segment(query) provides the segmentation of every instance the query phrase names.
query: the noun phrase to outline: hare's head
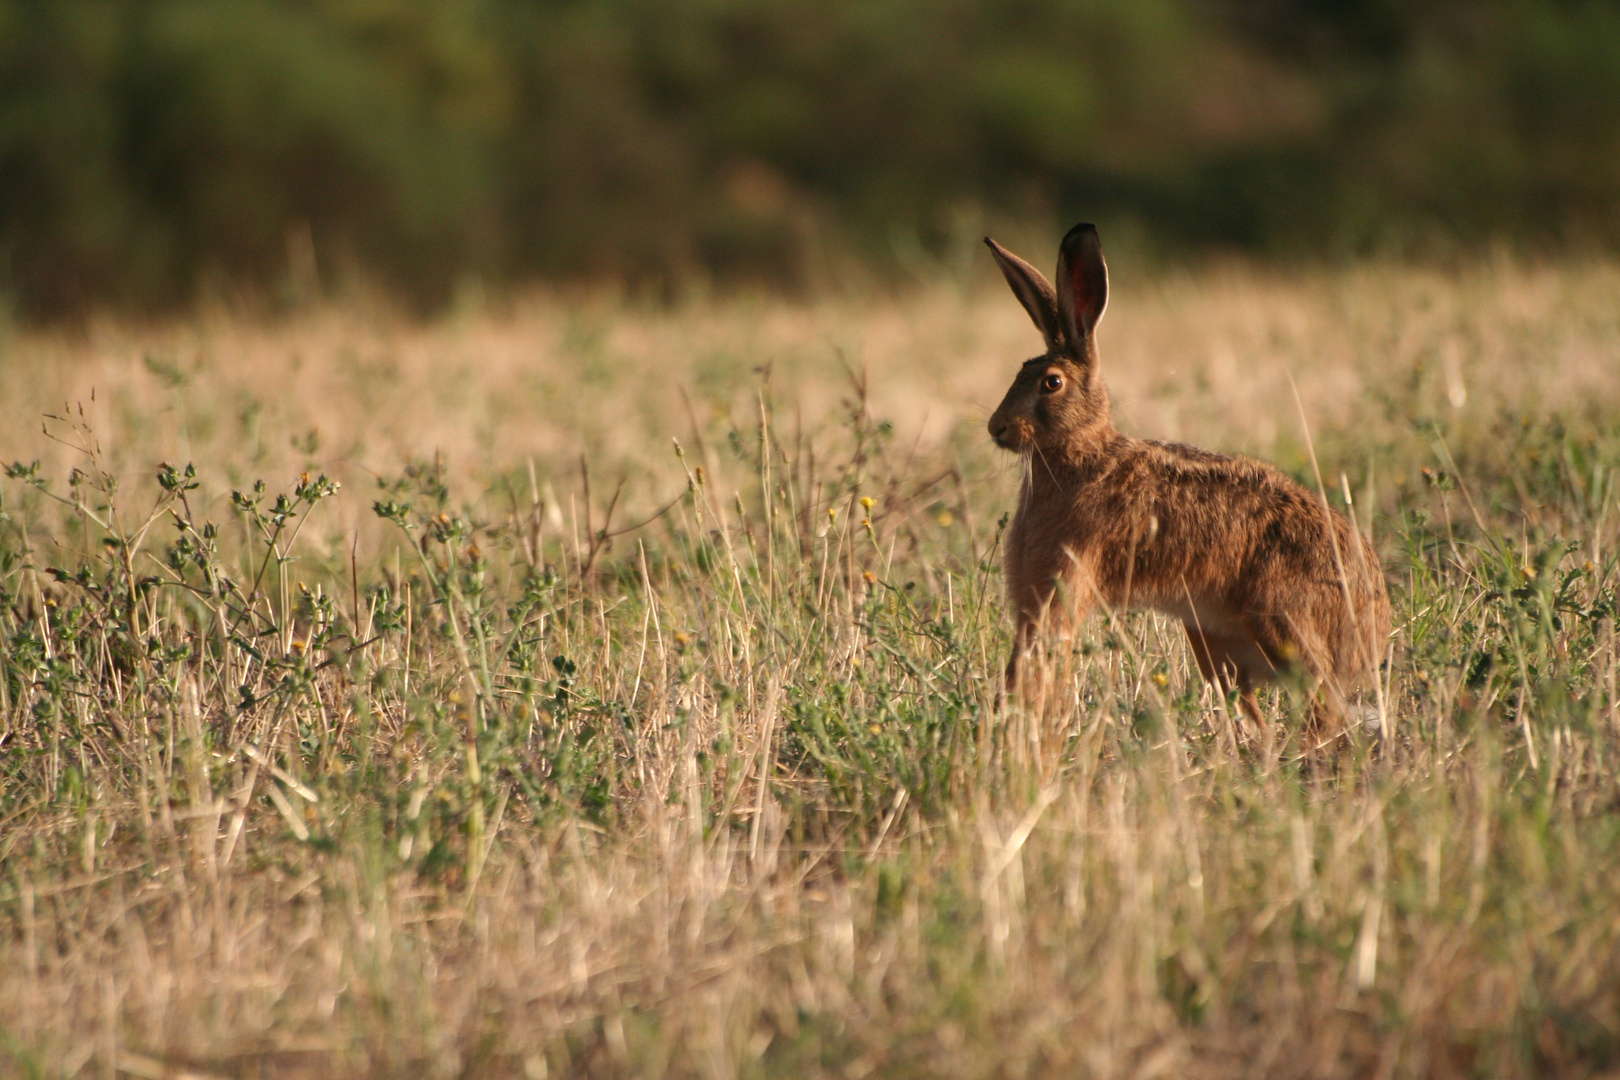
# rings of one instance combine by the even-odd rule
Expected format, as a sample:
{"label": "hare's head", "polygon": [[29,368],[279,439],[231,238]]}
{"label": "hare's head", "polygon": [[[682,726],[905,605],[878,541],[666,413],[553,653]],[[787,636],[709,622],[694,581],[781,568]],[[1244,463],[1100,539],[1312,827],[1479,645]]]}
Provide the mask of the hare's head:
{"label": "hare's head", "polygon": [[997,445],[1016,452],[1061,457],[1104,440],[1112,429],[1107,395],[1098,374],[1093,333],[1107,300],[1107,272],[1095,226],[1081,223],[1068,232],[1060,249],[1055,290],[1039,271],[989,238],[985,240],[1008,282],[1046,340],[1046,353],[1025,362],[987,426]]}

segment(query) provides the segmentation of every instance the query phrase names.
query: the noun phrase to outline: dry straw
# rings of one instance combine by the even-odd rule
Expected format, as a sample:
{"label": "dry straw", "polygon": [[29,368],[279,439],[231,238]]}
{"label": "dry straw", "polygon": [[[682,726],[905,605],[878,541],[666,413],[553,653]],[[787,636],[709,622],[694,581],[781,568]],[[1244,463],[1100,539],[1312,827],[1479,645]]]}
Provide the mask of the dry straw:
{"label": "dry straw", "polygon": [[268,327],[218,316],[171,328],[102,327],[8,346],[0,483],[0,1073],[45,1076],[1094,1076],[1585,1075],[1613,1067],[1620,1010],[1615,594],[1617,269],[1499,264],[1449,274],[1385,266],[1284,276],[1231,267],[1116,285],[1103,343],[1117,412],[1132,431],[1264,456],[1309,479],[1303,412],[1329,500],[1349,501],[1389,567],[1398,639],[1383,686],[1395,731],[1306,746],[1287,687],[1262,696],[1282,735],[1267,747],[1240,738],[1229,702],[1202,685],[1178,628],[1150,615],[1104,616],[1047,661],[1038,694],[1014,709],[995,703],[1009,632],[997,564],[1018,477],[981,435],[987,411],[1028,349],[1027,320],[1001,292],[926,291],[901,302],[727,302],[660,312],[540,297],[511,311],[428,328],[358,311],[319,311]]}

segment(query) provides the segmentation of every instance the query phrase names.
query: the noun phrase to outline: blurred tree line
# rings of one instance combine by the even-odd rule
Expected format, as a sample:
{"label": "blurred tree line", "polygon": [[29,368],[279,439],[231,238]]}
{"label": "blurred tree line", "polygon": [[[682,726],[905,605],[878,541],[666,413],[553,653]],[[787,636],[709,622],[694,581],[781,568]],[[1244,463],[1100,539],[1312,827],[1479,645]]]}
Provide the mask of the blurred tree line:
{"label": "blurred tree line", "polygon": [[104,303],[145,310],[186,303],[211,282],[275,291],[348,267],[432,305],[464,279],[755,277],[801,285],[815,252],[835,248],[882,262],[904,243],[940,246],[966,213],[1060,225],[1077,216],[1124,222],[1165,243],[1222,244],[1276,252],[1355,252],[1419,236],[1613,244],[1620,236],[1620,5],[1603,0],[732,0],[0,0],[0,291],[25,317],[50,318]]}

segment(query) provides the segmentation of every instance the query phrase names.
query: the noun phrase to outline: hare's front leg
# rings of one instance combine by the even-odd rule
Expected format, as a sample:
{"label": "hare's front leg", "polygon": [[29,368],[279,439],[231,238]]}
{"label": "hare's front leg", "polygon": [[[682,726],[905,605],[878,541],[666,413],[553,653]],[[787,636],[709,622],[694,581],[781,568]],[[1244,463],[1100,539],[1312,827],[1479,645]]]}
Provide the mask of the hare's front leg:
{"label": "hare's front leg", "polygon": [[1005,672],[1005,691],[1010,694],[1016,691],[1025,656],[1044,639],[1051,639],[1071,631],[1082,623],[1098,599],[1094,565],[1079,558],[1068,548],[1029,547],[1021,531],[1010,539],[1007,564],[1007,596],[1015,616],[1015,633],[1012,651]]}
{"label": "hare's front leg", "polygon": [[1016,611],[1016,625],[1013,646],[1005,671],[1005,692],[1010,695],[1016,691],[1020,672],[1026,657],[1040,642],[1060,639],[1079,626],[1089,612],[1091,605],[1079,603],[1076,596],[1054,588],[1033,611],[1022,605]]}
{"label": "hare's front leg", "polygon": [[1011,696],[1016,690],[1020,660],[1033,640],[1034,628],[1034,620],[1027,618],[1021,611],[1017,616],[1013,645],[1005,668],[1004,679],[1004,693]]}

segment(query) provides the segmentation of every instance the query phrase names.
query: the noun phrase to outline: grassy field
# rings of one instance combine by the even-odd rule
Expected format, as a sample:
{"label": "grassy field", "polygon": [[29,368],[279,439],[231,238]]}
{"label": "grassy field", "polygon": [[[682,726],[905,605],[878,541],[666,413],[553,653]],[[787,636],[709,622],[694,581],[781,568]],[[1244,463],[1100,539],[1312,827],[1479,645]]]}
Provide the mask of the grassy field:
{"label": "grassy field", "polygon": [[1122,429],[1271,458],[1351,509],[1383,553],[1397,615],[1387,738],[1359,732],[1326,746],[1301,745],[1296,701],[1268,696],[1279,738],[1253,739],[1199,680],[1178,628],[1147,614],[1095,619],[1040,700],[996,704],[1007,640],[997,547],[1020,465],[990,446],[981,425],[1037,335],[1000,285],[922,287],[906,300],[715,301],[655,312],[603,297],[543,297],[422,327],[359,303],[262,322],[209,314],[170,328],[99,324],[72,336],[12,335],[0,359],[0,950],[0,1074],[22,1077],[1073,1077],[1593,1076],[1620,1069],[1620,655],[1615,638],[1620,522],[1620,265],[1523,266],[1503,259],[1449,274],[1394,266],[1293,274],[1229,266],[1142,281],[1121,268],[1099,342]]}

